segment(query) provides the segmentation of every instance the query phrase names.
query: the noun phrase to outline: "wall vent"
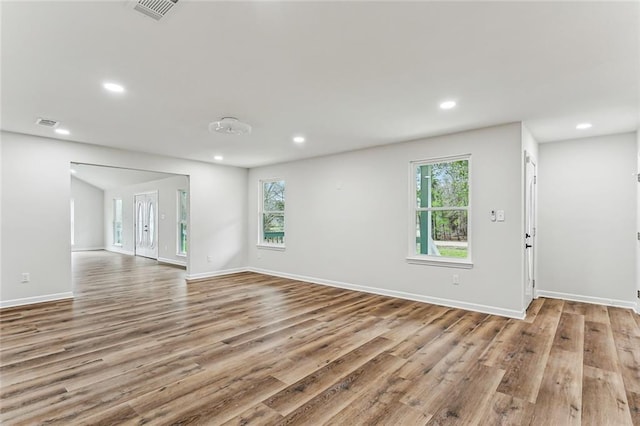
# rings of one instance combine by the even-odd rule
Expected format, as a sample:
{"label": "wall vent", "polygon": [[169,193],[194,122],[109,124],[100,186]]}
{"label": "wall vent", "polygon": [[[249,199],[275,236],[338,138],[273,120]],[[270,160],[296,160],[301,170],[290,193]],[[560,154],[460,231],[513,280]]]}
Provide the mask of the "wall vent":
{"label": "wall vent", "polygon": [[138,0],[135,4],[134,9],[156,20],[160,20],[162,18],[171,10],[178,0]]}
{"label": "wall vent", "polygon": [[36,120],[36,124],[46,127],[53,128],[57,127],[59,124],[59,122],[51,119],[39,118]]}

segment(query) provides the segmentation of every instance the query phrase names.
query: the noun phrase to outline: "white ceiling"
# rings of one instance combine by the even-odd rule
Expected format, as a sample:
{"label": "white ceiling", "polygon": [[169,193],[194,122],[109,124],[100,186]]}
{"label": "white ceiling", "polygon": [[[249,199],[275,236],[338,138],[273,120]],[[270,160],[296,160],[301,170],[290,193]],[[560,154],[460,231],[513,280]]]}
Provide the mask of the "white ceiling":
{"label": "white ceiling", "polygon": [[70,168],[72,176],[103,190],[111,189],[121,187],[163,179],[176,176],[172,174],[110,167],[82,164],[72,164]]}
{"label": "white ceiling", "polygon": [[[537,140],[546,141],[637,130],[640,93],[640,3],[632,2],[200,2],[180,0],[168,16],[158,22],[133,10],[129,1],[102,2],[2,2],[2,126],[3,130],[53,137],[58,135],[34,124],[37,117],[57,119],[72,133],[64,139],[212,162],[215,154],[225,155],[223,163],[248,167],[321,155],[515,121],[525,121]],[[232,115],[253,125],[252,135],[237,137],[208,133],[208,122]],[[128,89],[124,95],[107,94],[100,85],[107,80],[120,82]],[[458,108],[442,112],[437,105],[446,99],[458,100]],[[290,140],[296,133],[305,135],[308,141],[299,147]],[[590,130],[576,131],[577,122],[593,122]]]}

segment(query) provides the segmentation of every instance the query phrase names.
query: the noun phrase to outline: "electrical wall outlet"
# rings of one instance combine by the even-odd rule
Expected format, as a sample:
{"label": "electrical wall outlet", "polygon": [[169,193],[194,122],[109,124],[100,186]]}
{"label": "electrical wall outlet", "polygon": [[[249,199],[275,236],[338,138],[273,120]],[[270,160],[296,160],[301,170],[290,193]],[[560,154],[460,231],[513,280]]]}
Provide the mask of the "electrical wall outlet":
{"label": "electrical wall outlet", "polygon": [[207,262],[211,263],[212,261],[212,256],[208,255],[210,256],[207,256]]}
{"label": "electrical wall outlet", "polygon": [[30,282],[30,273],[22,273],[21,276],[21,281],[22,283],[26,283]]}
{"label": "electrical wall outlet", "polygon": [[459,275],[458,274],[454,274],[452,277],[452,284],[455,285],[459,285],[460,283]]}

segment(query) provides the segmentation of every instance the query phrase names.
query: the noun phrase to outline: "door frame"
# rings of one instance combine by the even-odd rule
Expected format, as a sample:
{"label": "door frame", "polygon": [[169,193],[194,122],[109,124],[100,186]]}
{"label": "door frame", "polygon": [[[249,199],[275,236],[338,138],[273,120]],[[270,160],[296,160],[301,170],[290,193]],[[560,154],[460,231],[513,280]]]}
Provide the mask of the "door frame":
{"label": "door frame", "polygon": [[[524,219],[523,223],[524,227],[523,231],[524,241],[524,292],[523,294],[525,311],[534,298],[537,298],[536,291],[535,282],[537,275],[537,242],[538,224],[537,215],[538,211],[537,206],[537,175],[538,173],[536,160],[525,149],[524,154]],[[533,182],[531,183],[532,189],[529,188],[531,176],[530,167],[533,169]],[[532,228],[531,233],[529,238],[527,238],[529,231],[528,227]],[[532,246],[527,248],[528,243]],[[532,211],[530,216],[529,208]],[[532,191],[531,195],[528,191]]]}

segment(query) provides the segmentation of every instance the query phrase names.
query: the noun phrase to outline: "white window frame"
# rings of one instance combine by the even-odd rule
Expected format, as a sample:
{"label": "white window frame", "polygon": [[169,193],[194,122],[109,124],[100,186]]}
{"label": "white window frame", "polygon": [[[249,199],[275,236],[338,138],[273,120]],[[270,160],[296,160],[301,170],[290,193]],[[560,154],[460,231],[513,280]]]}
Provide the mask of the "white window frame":
{"label": "white window frame", "polygon": [[[259,180],[259,195],[258,227],[258,241],[257,246],[261,248],[284,251],[285,249],[285,243],[274,243],[266,242],[263,237],[264,236],[263,227],[263,214],[282,214],[284,218],[284,234],[286,239],[286,228],[287,224],[286,217],[286,180],[282,178],[271,178],[269,179],[265,179]],[[284,210],[280,211],[264,211],[264,184],[272,182],[282,181],[284,185],[285,199],[285,203]]]}
{"label": "white window frame", "polygon": [[122,241],[118,242],[116,240],[116,233],[117,201],[120,201],[120,210],[121,223],[120,221],[121,227],[121,239],[122,235],[123,219],[122,221],[123,213],[123,203],[121,198],[113,198],[113,220],[112,224],[113,232],[113,246],[122,247],[123,244]]}
{"label": "white window frame", "polygon": [[[423,160],[411,161],[409,165],[409,202],[408,255],[406,259],[407,263],[470,269],[473,267],[472,256],[472,163],[471,154],[460,155],[432,158]],[[418,211],[424,211],[427,210],[433,211],[442,210],[459,210],[467,212],[467,257],[463,259],[461,258],[445,257],[416,253],[416,216]],[[419,208],[417,205],[417,188],[415,171],[417,167],[427,165],[448,162],[453,162],[463,160],[468,161],[468,205],[464,207],[428,208]]]}
{"label": "white window frame", "polygon": [[[187,200],[187,211],[185,216],[188,216],[188,205],[189,199],[187,190],[182,189],[177,189],[177,211],[176,209],[177,216],[177,227],[176,252],[176,256],[186,257],[188,252],[188,217],[182,220],[181,203],[181,197],[182,193],[186,194]],[[187,228],[187,240],[185,252],[181,252],[181,226],[183,223]]]}

